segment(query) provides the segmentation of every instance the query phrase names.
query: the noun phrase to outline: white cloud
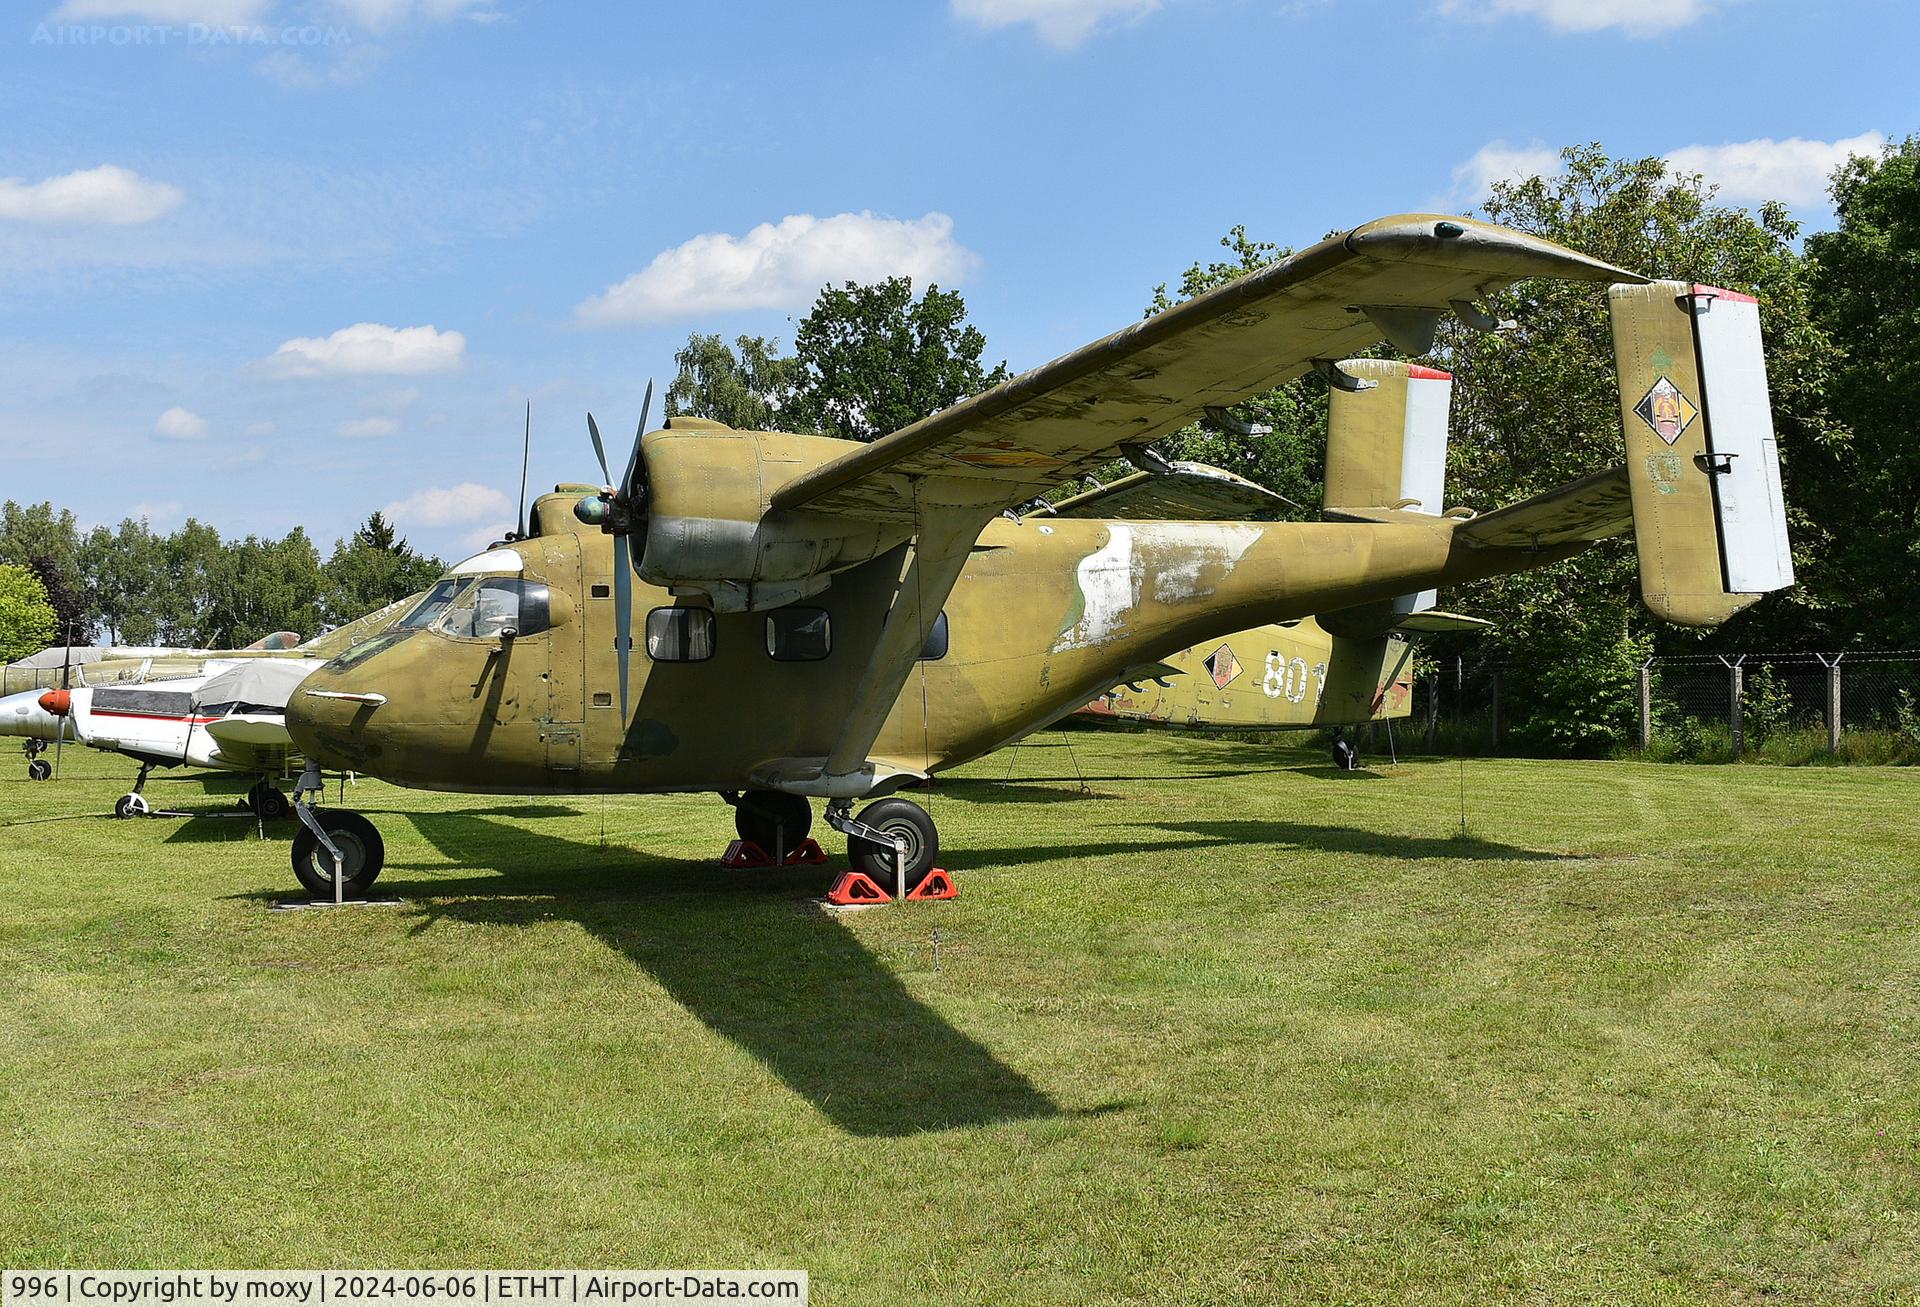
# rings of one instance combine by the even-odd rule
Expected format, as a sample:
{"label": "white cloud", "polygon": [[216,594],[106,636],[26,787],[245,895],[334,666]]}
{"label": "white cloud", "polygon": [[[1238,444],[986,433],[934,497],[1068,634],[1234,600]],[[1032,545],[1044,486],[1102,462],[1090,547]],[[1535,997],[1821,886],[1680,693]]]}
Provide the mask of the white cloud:
{"label": "white cloud", "polygon": [[1617,27],[1632,37],[1650,36],[1688,26],[1724,4],[1727,0],[1442,0],[1440,10],[1443,14],[1485,18],[1524,16],[1536,18],[1554,31],[1582,33]]}
{"label": "white cloud", "polygon": [[200,416],[182,407],[177,406],[168,409],[159,416],[154,427],[154,434],[162,438],[172,440],[199,440],[208,433],[208,423]]}
{"label": "white cloud", "polygon": [[410,21],[443,22],[462,17],[484,22],[499,16],[489,8],[488,0],[330,0],[327,9],[347,20],[377,31],[386,30]]}
{"label": "white cloud", "polygon": [[1099,27],[1137,22],[1160,7],[1160,0],[950,0],[954,15],[984,28],[995,29],[1023,23],[1030,24],[1041,40],[1060,49],[1078,45]]}
{"label": "white cloud", "polygon": [[298,338],[285,342],[261,364],[269,374],[284,378],[304,378],[356,375],[410,375],[453,370],[460,366],[466,338],[458,331],[441,332],[431,325],[399,328],[373,323],[360,323],[339,330],[324,338]]}
{"label": "white cloud", "polygon": [[1778,200],[1791,205],[1815,205],[1825,199],[1829,175],[1850,155],[1876,155],[1887,142],[1880,132],[1871,132],[1829,142],[1795,137],[1778,141],[1768,138],[1713,146],[1693,145],[1674,150],[1666,160],[1677,171],[1702,174],[1708,182],[1718,185],[1720,198],[1735,202]]}
{"label": "white cloud", "polygon": [[495,488],[464,481],[460,486],[433,486],[385,506],[380,512],[406,528],[437,528],[441,526],[459,526],[470,529],[461,539],[470,543],[478,538],[476,550],[504,534],[514,523],[507,513],[514,503]]}
{"label": "white cloud", "polygon": [[181,500],[174,499],[158,502],[143,501],[133,505],[127,516],[152,522],[165,522],[178,520],[183,515],[184,505]]}
{"label": "white cloud", "polygon": [[365,418],[343,421],[336,428],[336,432],[339,436],[352,438],[385,437],[393,434],[399,430],[399,424],[395,419],[388,417],[369,417]]}
{"label": "white cloud", "polygon": [[122,226],[147,222],[166,214],[181,203],[185,195],[178,187],[144,178],[127,169],[109,164],[31,183],[18,178],[0,179],[0,219],[46,224],[98,224]]}
{"label": "white cloud", "polygon": [[865,211],[823,218],[802,214],[759,225],[740,238],[726,233],[706,233],[656,255],[646,268],[577,306],[578,317],[593,324],[654,322],[733,310],[793,308],[808,304],[824,285],[843,281],[870,282],[900,274],[922,283],[960,281],[978,258],[953,240],[951,217],[935,212],[913,221],[884,218]]}
{"label": "white cloud", "polygon": [[1504,140],[1496,140],[1484,146],[1471,157],[1453,169],[1451,195],[1456,203],[1477,204],[1487,198],[1494,183],[1500,181],[1517,181],[1536,176],[1555,177],[1565,169],[1559,153],[1536,142],[1524,147],[1513,146]]}
{"label": "white cloud", "polygon": [[74,22],[108,19],[121,19],[163,25],[249,26],[261,21],[274,0],[65,0],[49,17],[49,22]]}

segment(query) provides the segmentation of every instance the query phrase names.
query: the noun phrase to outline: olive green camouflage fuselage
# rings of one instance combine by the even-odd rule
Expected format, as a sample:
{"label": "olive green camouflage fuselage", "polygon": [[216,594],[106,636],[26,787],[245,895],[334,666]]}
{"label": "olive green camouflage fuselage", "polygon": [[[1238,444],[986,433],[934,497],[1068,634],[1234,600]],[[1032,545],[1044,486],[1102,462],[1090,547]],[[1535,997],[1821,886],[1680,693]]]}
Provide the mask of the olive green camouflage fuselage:
{"label": "olive green camouflage fuselage", "polygon": [[[830,649],[819,661],[777,661],[769,656],[766,611],[716,613],[711,656],[702,661],[652,661],[636,636],[630,709],[624,722],[618,708],[611,538],[573,520],[574,493],[559,491],[536,505],[536,536],[504,546],[519,556],[525,578],[551,587],[549,629],[502,641],[396,627],[357,645],[314,674],[289,706],[288,726],[305,756],[327,768],[352,769],[421,788],[499,793],[734,790],[777,786],[781,762],[823,756],[833,744],[903,571],[905,545],[835,574],[824,589],[799,603],[830,615]],[[1071,711],[1138,668],[1197,643],[1268,623],[1383,601],[1411,591],[1537,566],[1576,551],[1470,548],[1454,538],[1455,521],[1400,514],[1392,522],[1222,523],[995,519],[980,535],[945,605],[949,638],[944,656],[915,664],[870,754],[887,785],[964,763]],[[634,591],[634,626],[643,630],[649,609],[705,604],[642,583]]]}

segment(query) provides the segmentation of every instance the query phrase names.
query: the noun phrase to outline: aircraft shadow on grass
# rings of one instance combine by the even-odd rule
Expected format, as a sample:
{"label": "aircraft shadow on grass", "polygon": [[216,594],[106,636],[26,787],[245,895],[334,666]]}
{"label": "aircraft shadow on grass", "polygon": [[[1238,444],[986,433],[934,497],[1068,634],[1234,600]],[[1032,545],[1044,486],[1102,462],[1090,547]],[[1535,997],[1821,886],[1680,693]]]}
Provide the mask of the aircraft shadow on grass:
{"label": "aircraft shadow on grass", "polygon": [[1074,857],[1142,856],[1176,853],[1213,854],[1225,849],[1292,848],[1405,860],[1510,861],[1557,861],[1588,856],[1536,850],[1472,837],[1418,837],[1333,826],[1247,819],[1223,821],[1128,823],[1111,828],[1120,837],[1038,845],[942,849],[942,860],[952,871],[989,870]]}
{"label": "aircraft shadow on grass", "polygon": [[574,920],[657,980],[687,1011],[758,1059],[840,1128],[857,1136],[889,1136],[1066,1114],[1046,1093],[920,1001],[836,919],[800,906],[799,897],[824,887],[821,867],[732,873],[639,853],[621,844],[603,849],[464,813],[409,813],[415,828],[446,856],[485,875],[408,881],[393,874],[445,865],[391,863],[379,889],[410,899],[432,900],[418,929],[444,918],[496,926],[526,926],[558,915]]}

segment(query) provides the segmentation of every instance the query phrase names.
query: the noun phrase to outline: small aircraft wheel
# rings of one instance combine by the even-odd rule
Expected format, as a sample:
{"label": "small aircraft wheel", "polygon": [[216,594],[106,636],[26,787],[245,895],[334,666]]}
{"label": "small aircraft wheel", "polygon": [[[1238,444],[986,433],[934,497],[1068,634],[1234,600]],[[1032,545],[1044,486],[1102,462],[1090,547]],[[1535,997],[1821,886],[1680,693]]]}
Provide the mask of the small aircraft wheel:
{"label": "small aircraft wheel", "polygon": [[114,816],[124,819],[148,815],[149,807],[143,796],[137,793],[128,793],[116,801],[114,808]]}
{"label": "small aircraft wheel", "polygon": [[[887,835],[905,838],[905,878],[907,891],[915,889],[934,867],[939,848],[937,831],[930,815],[916,803],[898,798],[887,798],[872,804],[857,815],[858,821]],[[895,890],[895,849],[853,836],[849,841],[849,856],[855,870],[865,873],[890,894]]]}
{"label": "small aircraft wheel", "polygon": [[285,794],[273,785],[262,782],[249,791],[247,797],[247,806],[252,813],[262,820],[272,821],[284,819],[290,814],[290,804]]}
{"label": "small aircraft wheel", "polygon": [[[739,838],[752,842],[781,861],[807,837],[812,823],[812,807],[806,797],[777,791],[743,793],[735,807],[735,826]],[[774,846],[783,838],[786,846],[783,850]]]}
{"label": "small aircraft wheel", "polygon": [[1342,738],[1334,741],[1332,748],[1332,757],[1335,767],[1343,771],[1353,771],[1358,770],[1360,763],[1358,750],[1350,740]]}
{"label": "small aircraft wheel", "polygon": [[[384,866],[384,842],[371,822],[359,814],[346,811],[330,811],[315,814],[319,823],[341,852],[345,879],[342,893],[345,898],[364,898]],[[293,840],[291,858],[294,872],[303,887],[316,899],[332,900],[334,892],[332,856],[303,822]]]}
{"label": "small aircraft wheel", "polygon": [[52,765],[46,759],[35,757],[28,764],[27,773],[30,780],[35,781],[45,781],[51,779],[53,772]]}

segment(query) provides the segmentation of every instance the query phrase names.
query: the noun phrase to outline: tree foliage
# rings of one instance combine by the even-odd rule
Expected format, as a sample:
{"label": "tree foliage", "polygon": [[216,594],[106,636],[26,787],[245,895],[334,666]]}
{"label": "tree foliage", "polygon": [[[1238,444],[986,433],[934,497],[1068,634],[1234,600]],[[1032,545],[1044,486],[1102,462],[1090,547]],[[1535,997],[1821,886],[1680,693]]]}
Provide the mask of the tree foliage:
{"label": "tree foliage", "polygon": [[801,369],[798,359],[780,356],[777,342],[761,336],[741,335],[730,348],[719,335],[695,333],[674,357],[678,372],[666,395],[666,412],[669,417],[683,414],[708,418],[739,430],[799,430],[792,408]]}
{"label": "tree foliage", "polygon": [[39,577],[27,567],[13,564],[0,564],[0,663],[11,662],[39,651],[56,642],[57,617]]}
{"label": "tree foliage", "polygon": [[336,542],[334,552],[321,569],[325,579],[320,605],[321,615],[329,625],[343,624],[429,586],[446,568],[439,558],[417,554],[377,510],[351,538]]}
{"label": "tree foliage", "polygon": [[1809,237],[1806,243],[1813,303],[1833,349],[1829,397],[1846,424],[1796,462],[1787,493],[1824,531],[1812,536],[1818,548],[1802,574],[1802,587],[1820,596],[1819,625],[1827,642],[1851,636],[1870,646],[1920,648],[1920,606],[1914,602],[1914,578],[1920,567],[1920,442],[1915,436],[1920,411],[1920,135],[1914,135],[1877,158],[1854,157],[1835,173],[1832,188],[1839,228]]}

